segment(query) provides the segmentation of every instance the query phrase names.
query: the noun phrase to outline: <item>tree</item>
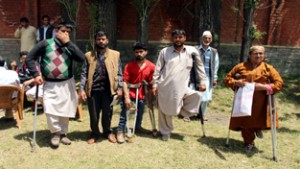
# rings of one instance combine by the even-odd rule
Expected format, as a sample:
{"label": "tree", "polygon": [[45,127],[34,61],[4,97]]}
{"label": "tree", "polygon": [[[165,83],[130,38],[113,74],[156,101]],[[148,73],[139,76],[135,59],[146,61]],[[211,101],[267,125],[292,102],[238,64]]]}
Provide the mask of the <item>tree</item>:
{"label": "tree", "polygon": [[137,11],[137,36],[136,40],[140,42],[145,43],[147,44],[149,39],[149,23],[150,15],[154,8],[159,2],[161,0],[134,0],[132,1],[134,6]]}
{"label": "tree", "polygon": [[200,16],[199,29],[200,34],[199,39],[199,43],[202,39],[201,37],[202,33],[206,30],[210,30],[212,32],[213,36],[213,46],[218,47],[220,42],[221,24],[221,17],[222,1],[218,0],[201,0],[200,3],[200,13],[199,18]]}
{"label": "tree", "polygon": [[243,14],[244,18],[243,23],[243,28],[242,43],[240,57],[240,62],[242,62],[244,61],[244,57],[247,56],[250,48],[254,39],[253,37],[254,31],[255,31],[253,26],[254,14],[255,9],[258,3],[258,0],[245,0],[243,7]]}
{"label": "tree", "polygon": [[101,30],[107,33],[109,40],[109,46],[114,49],[116,48],[117,40],[117,19],[116,4],[116,0],[96,0],[96,4],[98,7],[98,14],[99,30]]}
{"label": "tree", "polygon": [[74,24],[74,28],[72,36],[74,42],[76,42],[76,34],[77,18],[79,11],[81,3],[81,0],[57,0],[63,5],[63,9],[62,12],[64,17],[65,15],[65,20]]}

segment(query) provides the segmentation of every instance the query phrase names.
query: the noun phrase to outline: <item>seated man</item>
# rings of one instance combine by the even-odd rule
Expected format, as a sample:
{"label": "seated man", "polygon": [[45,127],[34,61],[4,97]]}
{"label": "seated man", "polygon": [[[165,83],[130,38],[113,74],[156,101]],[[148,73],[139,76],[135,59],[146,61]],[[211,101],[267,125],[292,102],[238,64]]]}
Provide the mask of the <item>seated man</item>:
{"label": "seated man", "polygon": [[[18,86],[20,85],[20,81],[18,75],[15,71],[9,70],[8,70],[4,67],[5,65],[5,61],[3,57],[1,55],[0,57],[0,86],[3,85],[11,85]],[[13,112],[14,107],[5,110],[5,118],[9,121],[14,119]]]}
{"label": "seated man", "polygon": [[[33,81],[34,83],[34,79],[33,77],[30,73],[25,63],[25,60],[28,54],[28,52],[27,51],[23,51],[21,52],[20,53],[20,60],[21,64],[19,64],[16,70],[20,79],[21,87],[24,85],[25,87],[25,93],[27,97],[25,97],[25,101],[30,100],[34,100],[36,91],[36,86],[34,86]],[[38,93],[39,100],[41,103],[42,105],[42,100],[43,94],[42,96],[43,90],[43,85],[40,85],[39,88],[39,95]]]}

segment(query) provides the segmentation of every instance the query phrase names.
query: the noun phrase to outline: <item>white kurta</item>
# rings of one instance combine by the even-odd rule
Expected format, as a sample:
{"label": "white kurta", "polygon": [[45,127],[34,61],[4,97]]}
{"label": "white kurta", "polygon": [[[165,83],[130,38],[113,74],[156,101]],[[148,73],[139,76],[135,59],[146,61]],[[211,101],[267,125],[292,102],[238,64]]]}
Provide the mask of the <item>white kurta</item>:
{"label": "white kurta", "polygon": [[75,86],[74,78],[65,81],[59,82],[52,82],[46,81],[44,84],[43,92],[44,112],[47,114],[56,115],[54,116],[69,117],[74,118],[76,113],[78,102],[78,97]]}
{"label": "white kurta", "polygon": [[[183,51],[179,52],[175,50],[173,46],[167,47],[163,49],[160,53],[156,64],[156,68],[153,77],[153,83],[154,87],[157,87],[158,95],[158,106],[161,112],[167,115],[177,115],[183,111],[191,113],[197,114],[200,103],[201,96],[199,92],[191,89],[188,86],[190,76],[190,72],[192,68],[193,64],[192,54],[196,54],[196,70],[200,76],[201,82],[205,82],[205,75],[203,63],[200,59],[198,51],[194,47],[185,45]],[[190,103],[185,105],[185,99]],[[191,99],[196,98],[198,99]]]}

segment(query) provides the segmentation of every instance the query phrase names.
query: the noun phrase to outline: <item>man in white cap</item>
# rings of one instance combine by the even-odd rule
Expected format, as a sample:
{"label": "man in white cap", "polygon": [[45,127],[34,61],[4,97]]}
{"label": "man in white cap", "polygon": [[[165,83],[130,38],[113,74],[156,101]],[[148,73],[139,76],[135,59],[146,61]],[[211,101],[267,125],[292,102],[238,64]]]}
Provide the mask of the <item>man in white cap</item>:
{"label": "man in white cap", "polygon": [[206,76],[206,89],[202,94],[202,100],[200,105],[198,117],[200,117],[200,113],[202,113],[202,116],[205,121],[207,121],[207,119],[205,116],[206,109],[208,104],[208,102],[212,100],[212,95],[213,87],[217,86],[217,82],[218,74],[217,76],[219,65],[219,57],[218,53],[216,49],[209,46],[212,41],[212,35],[210,31],[207,30],[203,32],[202,37],[202,41],[200,45],[196,47],[199,51],[201,59],[203,62],[205,70]]}

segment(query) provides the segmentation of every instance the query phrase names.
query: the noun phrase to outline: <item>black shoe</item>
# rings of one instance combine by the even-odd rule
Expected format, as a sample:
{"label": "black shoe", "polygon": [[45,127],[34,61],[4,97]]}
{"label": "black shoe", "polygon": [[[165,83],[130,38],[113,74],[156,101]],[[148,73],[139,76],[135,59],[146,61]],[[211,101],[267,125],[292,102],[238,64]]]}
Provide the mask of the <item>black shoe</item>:
{"label": "black shoe", "polygon": [[9,123],[15,122],[15,119],[13,117],[9,118],[4,117],[4,119],[3,117],[4,122]]}
{"label": "black shoe", "polygon": [[246,153],[251,153],[253,150],[255,146],[254,144],[246,144],[245,149]]}
{"label": "black shoe", "polygon": [[135,133],[142,134],[150,134],[151,132],[151,131],[146,129],[142,127],[139,127],[135,129]]}

